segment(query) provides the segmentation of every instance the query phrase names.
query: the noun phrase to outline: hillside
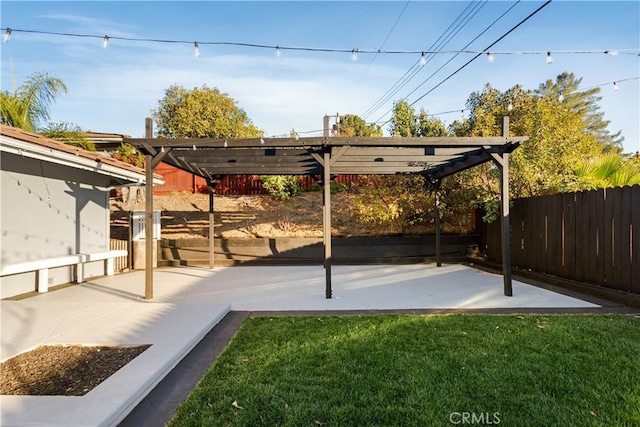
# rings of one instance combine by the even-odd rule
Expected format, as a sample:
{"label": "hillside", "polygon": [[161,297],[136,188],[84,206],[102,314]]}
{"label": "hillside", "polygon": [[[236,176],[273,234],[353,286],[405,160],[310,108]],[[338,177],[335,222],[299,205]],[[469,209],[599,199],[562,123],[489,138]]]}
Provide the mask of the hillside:
{"label": "hillside", "polygon": [[[232,238],[281,237],[322,237],[322,194],[318,192],[306,192],[289,200],[281,201],[272,199],[269,195],[241,196],[214,196],[216,237]],[[208,238],[208,219],[209,199],[207,194],[174,193],[154,197],[154,210],[162,210],[162,238],[169,239],[192,238]],[[363,224],[349,207],[353,194],[342,192],[332,196],[332,235],[337,236],[363,236],[395,234],[396,230],[380,230],[380,228]],[[121,198],[111,198],[112,238],[126,239],[128,234],[128,212],[134,210],[144,210],[144,201],[125,204]],[[420,234],[420,230],[416,230],[414,234]]]}

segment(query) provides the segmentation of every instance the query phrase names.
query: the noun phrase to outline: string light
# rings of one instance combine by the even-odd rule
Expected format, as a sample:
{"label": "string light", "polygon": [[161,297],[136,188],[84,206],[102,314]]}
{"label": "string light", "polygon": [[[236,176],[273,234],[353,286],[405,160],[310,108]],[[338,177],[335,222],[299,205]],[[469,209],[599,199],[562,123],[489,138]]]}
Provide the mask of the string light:
{"label": "string light", "polygon": [[106,34],[103,39],[103,41],[102,45],[103,49],[106,49],[108,46],[109,42],[109,38]]}
{"label": "string light", "polygon": [[228,146],[228,142],[225,138],[224,145],[224,147],[227,148]]}
{"label": "string light", "polygon": [[494,62],[495,58],[494,55],[489,52],[487,52],[487,57],[489,62]]}
{"label": "string light", "polygon": [[260,143],[263,144],[266,142],[264,140],[261,136],[260,141]]}
{"label": "string light", "polygon": [[197,41],[195,42],[194,43],[194,57],[198,58],[200,57],[199,44]]}
{"label": "string light", "polygon": [[281,50],[279,46],[277,46],[276,45],[275,50],[276,57],[280,57],[281,55]]}
{"label": "string light", "polygon": [[359,51],[358,49],[353,49],[351,52],[351,60],[353,61],[357,61],[357,55]]}
{"label": "string light", "polygon": [[558,98],[558,99],[560,103],[564,102],[565,97],[564,96],[563,94],[560,94]]}
{"label": "string light", "polygon": [[[223,45],[255,48],[276,49],[276,54],[279,55],[282,49],[312,52],[350,53],[362,54],[418,54],[423,55],[460,54],[476,54],[487,53],[482,51],[462,50],[437,50],[433,51],[411,50],[389,50],[373,49],[369,50],[351,49],[338,49],[310,47],[278,46],[249,43],[214,41],[200,41],[199,45]],[[58,36],[84,38],[96,38],[104,40],[105,36],[92,34],[70,33],[47,31],[9,28],[7,27],[3,36],[3,42],[8,42],[12,32],[17,32]],[[636,48],[632,49],[606,50],[587,50],[553,51],[557,54],[604,54],[613,56],[617,55],[630,54],[636,56],[640,56],[640,51]],[[122,37],[110,36],[108,40],[118,40],[139,42],[180,44],[192,44],[193,42],[184,40],[168,39],[158,39],[127,37]],[[500,55],[510,55],[523,54],[540,55],[546,53],[548,58],[551,52],[539,51],[503,51],[501,52],[491,52],[491,56]]]}
{"label": "string light", "polygon": [[553,62],[553,58],[550,52],[547,52],[546,63],[548,64],[552,64]]}
{"label": "string light", "polygon": [[614,80],[613,85],[614,91],[618,91],[618,86],[616,82]]}
{"label": "string light", "polygon": [[425,52],[423,51],[421,54],[420,63],[421,65],[425,65],[427,61]]}

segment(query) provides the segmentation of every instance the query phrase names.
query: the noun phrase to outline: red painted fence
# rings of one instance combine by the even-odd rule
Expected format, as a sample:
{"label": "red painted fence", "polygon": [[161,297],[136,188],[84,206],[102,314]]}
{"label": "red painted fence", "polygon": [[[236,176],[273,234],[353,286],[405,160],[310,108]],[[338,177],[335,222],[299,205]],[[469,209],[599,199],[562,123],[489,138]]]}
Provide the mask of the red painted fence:
{"label": "red painted fence", "polygon": [[[154,187],[154,194],[160,195],[174,192],[207,193],[206,181],[202,178],[176,168],[162,162],[156,170],[156,173],[162,176],[165,182],[164,185]],[[246,195],[267,194],[267,191],[263,188],[261,180],[259,176],[234,175],[227,175],[217,187],[215,193],[222,195]],[[359,179],[358,175],[339,175],[335,181],[349,185],[357,183]],[[307,190],[315,183],[314,178],[307,176],[300,177],[302,187]]]}

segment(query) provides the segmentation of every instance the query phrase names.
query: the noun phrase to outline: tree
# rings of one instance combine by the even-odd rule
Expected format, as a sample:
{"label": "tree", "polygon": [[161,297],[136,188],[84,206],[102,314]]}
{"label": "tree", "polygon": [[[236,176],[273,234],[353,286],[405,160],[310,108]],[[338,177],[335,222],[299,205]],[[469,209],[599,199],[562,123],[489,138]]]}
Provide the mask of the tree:
{"label": "tree", "polygon": [[[534,92],[517,85],[503,93],[487,84],[482,91],[472,93],[467,102],[470,114],[468,119],[454,122],[449,130],[458,136],[500,136],[502,131],[501,117],[508,115],[510,119],[510,135],[528,135],[529,139],[510,155],[510,197],[527,197],[564,191],[575,181],[574,168],[585,158],[600,154],[604,148],[593,135],[584,130],[583,114],[556,100],[537,96]],[[499,171],[489,162],[446,179],[442,186],[464,186],[468,203],[483,207],[487,213],[486,220],[496,219],[499,203]]]}
{"label": "tree", "polygon": [[600,110],[598,102],[603,98],[597,95],[600,91],[600,87],[595,87],[580,91],[579,87],[582,81],[582,78],[577,79],[573,73],[564,72],[556,77],[556,81],[548,80],[541,84],[535,92],[536,96],[550,100],[561,102],[570,109],[578,113],[582,116],[584,124],[584,131],[593,134],[599,142],[605,146],[605,151],[621,152],[624,138],[619,131],[613,135],[609,132],[608,128],[610,121],[604,119],[604,114]]}
{"label": "tree", "polygon": [[399,137],[411,137],[417,135],[416,117],[414,108],[407,102],[403,100],[394,103],[393,110],[393,115],[391,121],[391,126],[389,130],[392,136]]}
{"label": "tree", "polygon": [[55,123],[49,123],[40,131],[43,135],[49,138],[55,139],[70,145],[75,146],[92,151],[96,151],[96,147],[93,142],[82,136],[83,130],[76,124],[65,122],[59,122]]}
{"label": "tree", "polygon": [[205,86],[188,90],[179,85],[173,85],[165,91],[165,96],[159,102],[159,107],[151,112],[156,124],[158,137],[171,138],[231,138],[254,137],[262,136],[263,132],[256,127],[248,117],[245,111],[238,107],[236,101],[216,88],[211,89]]}
{"label": "tree", "polygon": [[599,188],[606,188],[640,184],[640,165],[635,163],[630,159],[625,159],[622,155],[615,153],[608,153],[594,157],[586,158],[575,167],[574,170],[576,181],[569,185],[569,190],[589,190]]}
{"label": "tree", "polygon": [[337,132],[339,136],[356,137],[380,137],[383,135],[381,126],[374,124],[367,124],[364,119],[363,119],[357,115],[345,115],[341,116],[336,128]]}
{"label": "tree", "polygon": [[67,92],[67,87],[60,79],[53,77],[46,73],[35,73],[27,78],[25,82],[18,87],[12,94],[7,91],[0,92],[0,117],[1,123],[29,131],[37,131],[41,123],[49,119],[50,115],[50,108],[58,95]]}
{"label": "tree", "polygon": [[440,137],[447,136],[447,132],[446,128],[444,124],[441,120],[437,118],[432,116],[428,116],[425,110],[421,109],[420,113],[417,118],[417,123],[416,136],[423,137]]}

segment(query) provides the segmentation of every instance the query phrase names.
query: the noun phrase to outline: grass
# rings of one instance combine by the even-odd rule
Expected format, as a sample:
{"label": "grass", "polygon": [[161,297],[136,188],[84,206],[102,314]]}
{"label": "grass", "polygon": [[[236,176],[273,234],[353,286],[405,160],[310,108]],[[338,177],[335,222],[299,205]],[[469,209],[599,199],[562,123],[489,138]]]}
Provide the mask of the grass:
{"label": "grass", "polygon": [[517,426],[640,426],[640,318],[621,315],[458,315],[436,316],[381,315],[363,316],[249,318],[223,353],[176,413],[169,426],[439,426],[463,425],[464,412],[468,422]]}

